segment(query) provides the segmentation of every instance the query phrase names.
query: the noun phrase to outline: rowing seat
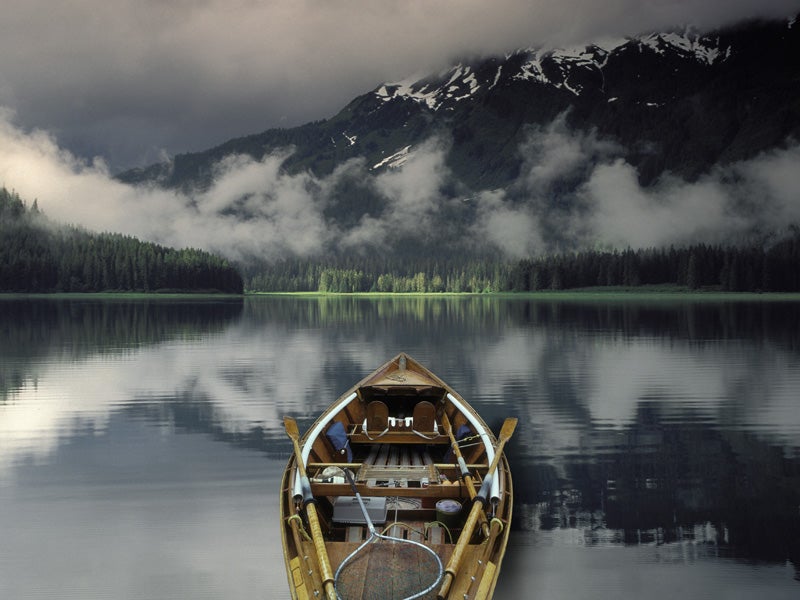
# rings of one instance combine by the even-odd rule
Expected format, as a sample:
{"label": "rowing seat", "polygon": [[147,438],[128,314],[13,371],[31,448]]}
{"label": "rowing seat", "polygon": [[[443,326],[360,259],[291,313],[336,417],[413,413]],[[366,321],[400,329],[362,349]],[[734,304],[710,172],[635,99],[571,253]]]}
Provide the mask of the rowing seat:
{"label": "rowing seat", "polygon": [[438,427],[436,421],[436,410],[434,406],[431,402],[422,400],[416,404],[413,411],[413,426],[412,431],[417,435],[426,439],[435,439],[438,435]]}
{"label": "rowing seat", "polygon": [[373,400],[366,406],[365,434],[371,439],[375,439],[383,435],[388,432],[389,426],[388,407],[384,402],[377,400]]}
{"label": "rowing seat", "polygon": [[436,421],[436,411],[434,406],[431,402],[422,400],[416,404],[413,411],[413,426],[415,430],[422,432],[432,432],[436,429],[435,425]]}

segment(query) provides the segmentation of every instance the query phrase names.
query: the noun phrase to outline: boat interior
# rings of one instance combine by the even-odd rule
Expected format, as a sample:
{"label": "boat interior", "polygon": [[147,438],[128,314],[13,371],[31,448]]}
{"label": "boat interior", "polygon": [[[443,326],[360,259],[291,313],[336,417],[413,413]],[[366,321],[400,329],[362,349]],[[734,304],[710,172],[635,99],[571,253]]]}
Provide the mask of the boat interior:
{"label": "boat interior", "polygon": [[398,391],[398,387],[371,386],[360,390],[361,394],[335,415],[314,442],[309,453],[306,469],[326,537],[330,541],[359,542],[368,535],[365,519],[342,469],[349,469],[377,530],[388,529],[391,523],[398,523],[389,534],[434,544],[447,544],[458,538],[463,506],[468,512],[469,492],[459,479],[459,470],[443,420],[444,416],[459,444],[460,451],[474,479],[475,486],[480,487],[482,474],[488,469],[484,444],[464,417],[447,399],[443,389],[411,387]]}
{"label": "boat interior", "polygon": [[[470,488],[462,476],[462,469],[468,470],[473,489],[480,490],[494,457],[495,436],[467,404],[434,377],[406,367],[402,357],[397,368],[391,367],[362,381],[318,419],[303,439],[301,452],[327,554],[336,576],[337,593],[343,598],[410,598],[441,576],[442,566],[461,553],[460,562],[470,565],[457,574],[450,597],[473,597],[474,588],[481,587],[484,598],[488,598],[507,534],[491,536],[492,544],[485,544],[490,528],[489,521],[507,523],[510,516],[510,478],[506,461],[500,461],[496,474],[492,479],[491,499],[466,547],[456,547],[472,505]],[[290,578],[297,583],[298,597],[304,597],[307,577],[317,577],[316,572],[303,566],[313,552],[308,546],[312,539],[303,531],[300,516],[303,506],[301,482],[296,465],[284,478],[284,497],[292,506],[287,523],[296,551],[289,555]],[[361,552],[374,535],[369,528],[369,520],[380,537],[410,541],[414,544],[383,542],[369,544],[370,552]],[[425,599],[437,597],[435,590],[424,594]],[[415,544],[428,548],[428,553],[415,549]],[[321,582],[315,581],[313,589],[322,590]],[[431,553],[441,561],[439,567],[431,558]]]}

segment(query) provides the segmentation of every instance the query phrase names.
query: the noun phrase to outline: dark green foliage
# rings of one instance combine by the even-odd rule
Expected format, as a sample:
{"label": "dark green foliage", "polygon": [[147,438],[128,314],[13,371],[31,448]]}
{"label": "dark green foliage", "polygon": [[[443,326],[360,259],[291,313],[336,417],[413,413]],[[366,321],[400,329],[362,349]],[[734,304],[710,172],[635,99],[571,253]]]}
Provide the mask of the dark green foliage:
{"label": "dark green foliage", "polygon": [[316,260],[292,259],[253,267],[246,276],[247,289],[256,292],[301,291],[344,293],[363,292],[404,293],[456,292],[468,292],[475,293],[509,291],[511,266],[495,260],[441,260],[430,258],[390,258],[375,256],[366,256],[359,258]]}
{"label": "dark green foliage", "polygon": [[[588,251],[524,259],[513,264],[496,258],[426,258],[377,254],[323,259],[289,259],[250,267],[246,274],[248,291],[289,292],[315,291],[344,293],[365,292],[407,293],[465,292],[472,293],[555,290],[611,286],[673,285],[697,290],[799,292],[800,286],[800,231],[794,229],[789,237],[770,246],[725,247],[700,244],[688,247],[615,251]],[[55,226],[40,213],[35,203],[29,210],[17,194],[0,188],[0,292],[182,291],[195,290],[243,293],[243,278],[227,260],[195,249],[174,250],[118,234],[94,234],[77,228]]]}
{"label": "dark green foliage", "polygon": [[596,287],[632,287],[668,285],[696,290],[800,292],[800,232],[770,247],[723,247],[700,244],[678,249],[672,248],[569,253],[521,260],[514,264],[494,259],[452,259],[448,260],[372,257],[318,260],[292,259],[253,267],[247,275],[247,289],[254,291],[314,291],[344,293],[363,292],[468,292],[472,293],[559,290]]}
{"label": "dark green foliage", "polygon": [[800,292],[800,277],[797,270],[800,265],[800,234],[796,233],[791,237],[766,249],[762,246],[740,247],[723,247],[700,244],[682,248],[626,250],[622,252],[585,252],[522,260],[511,270],[511,280],[516,291],[531,291],[549,289],[570,289],[600,286],[616,286],[635,287],[645,285],[674,285],[691,289],[716,289],[724,291]]}
{"label": "dark green foliage", "polygon": [[35,204],[28,210],[18,195],[3,188],[0,192],[0,292],[88,292],[111,291],[216,291],[228,293],[243,293],[242,277],[226,260],[197,249],[171,249],[118,234],[97,234],[76,228],[55,225],[40,214]]}

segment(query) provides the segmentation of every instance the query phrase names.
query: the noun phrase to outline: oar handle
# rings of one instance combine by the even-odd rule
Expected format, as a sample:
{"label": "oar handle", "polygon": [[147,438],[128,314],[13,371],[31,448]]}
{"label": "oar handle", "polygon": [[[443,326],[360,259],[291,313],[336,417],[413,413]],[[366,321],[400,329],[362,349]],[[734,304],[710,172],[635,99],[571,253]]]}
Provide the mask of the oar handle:
{"label": "oar handle", "polygon": [[320,566],[323,586],[326,596],[330,600],[337,600],[332,570],[325,545],[322,531],[319,522],[315,504],[312,503],[305,506],[307,516],[312,539]]}
{"label": "oar handle", "polygon": [[461,452],[460,448],[452,430],[452,426],[446,413],[443,413],[442,418],[442,424],[451,442],[451,446],[456,457],[460,472],[463,479],[469,478],[470,480],[467,485],[471,493],[471,497],[474,497],[474,486],[471,481],[471,476]]}
{"label": "oar handle", "polygon": [[327,600],[337,600],[332,570],[319,521],[313,496],[307,476],[301,450],[298,442],[299,434],[296,423],[293,418],[286,416],[284,420],[286,431],[293,443],[296,465],[301,478],[301,488],[303,492],[304,505],[313,543],[317,557],[324,590]]}
{"label": "oar handle", "polygon": [[[470,499],[473,500],[477,494],[472,476],[467,466],[460,449],[458,442],[453,433],[452,426],[446,412],[443,412],[442,419],[443,426],[451,442],[451,446],[456,457],[462,477],[466,485]],[[487,520],[483,516],[481,523],[482,532],[487,536],[489,535],[489,529]]]}

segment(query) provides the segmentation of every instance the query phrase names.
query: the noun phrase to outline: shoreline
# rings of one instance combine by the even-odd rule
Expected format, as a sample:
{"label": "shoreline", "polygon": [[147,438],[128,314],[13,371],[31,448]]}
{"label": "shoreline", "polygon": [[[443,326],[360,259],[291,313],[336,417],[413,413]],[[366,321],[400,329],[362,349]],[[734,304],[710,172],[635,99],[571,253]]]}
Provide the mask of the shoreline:
{"label": "shoreline", "polygon": [[717,290],[694,290],[675,288],[612,288],[598,287],[566,290],[551,290],[516,292],[294,292],[245,292],[245,297],[268,297],[272,296],[313,297],[405,298],[440,298],[463,297],[545,300],[596,300],[600,301],[619,300],[671,300],[714,301],[771,301],[800,302],[800,292],[725,292]]}
{"label": "shoreline", "polygon": [[163,299],[243,299],[246,294],[215,293],[207,292],[88,292],[63,292],[41,293],[13,292],[0,292],[0,299],[49,299],[58,300],[81,299],[116,300]]}
{"label": "shoreline", "polygon": [[567,301],[608,301],[629,300],[694,301],[739,301],[800,302],[800,292],[727,292],[716,290],[691,290],[674,286],[664,287],[652,286],[644,287],[602,287],[514,292],[334,292],[305,291],[301,292],[260,292],[246,291],[242,294],[199,292],[62,292],[46,293],[0,292],[0,299],[46,299],[59,300],[82,299],[115,300],[227,300],[265,297],[331,298],[352,297],[377,299],[384,298],[492,298]]}

